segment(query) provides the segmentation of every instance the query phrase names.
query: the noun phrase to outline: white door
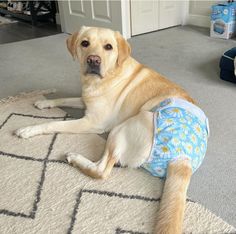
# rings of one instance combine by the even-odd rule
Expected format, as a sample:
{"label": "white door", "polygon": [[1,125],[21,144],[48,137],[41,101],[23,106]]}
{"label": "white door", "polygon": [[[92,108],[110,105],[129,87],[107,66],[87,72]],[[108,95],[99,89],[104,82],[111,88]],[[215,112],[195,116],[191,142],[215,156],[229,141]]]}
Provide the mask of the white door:
{"label": "white door", "polygon": [[137,0],[131,0],[131,27],[132,35],[135,35],[144,33],[157,30],[159,29],[158,24],[158,6],[159,4],[157,0],[146,1],[142,0],[143,1]]}
{"label": "white door", "polygon": [[135,35],[153,31],[174,26],[182,24],[183,11],[184,7],[184,1],[156,0],[147,0],[149,1],[141,0],[131,0],[131,26],[132,35]]}
{"label": "white door", "polygon": [[159,29],[167,28],[170,27],[174,26],[179,25],[182,23],[183,7],[183,2],[181,1],[171,1],[167,0],[163,1],[164,0],[160,1],[159,10],[160,8],[159,15]]}
{"label": "white door", "polygon": [[89,26],[105,27],[122,32],[122,26],[121,5],[121,1],[109,0],[69,0],[65,1],[58,1],[61,21],[63,31],[68,33],[72,33],[78,30],[82,25]]}

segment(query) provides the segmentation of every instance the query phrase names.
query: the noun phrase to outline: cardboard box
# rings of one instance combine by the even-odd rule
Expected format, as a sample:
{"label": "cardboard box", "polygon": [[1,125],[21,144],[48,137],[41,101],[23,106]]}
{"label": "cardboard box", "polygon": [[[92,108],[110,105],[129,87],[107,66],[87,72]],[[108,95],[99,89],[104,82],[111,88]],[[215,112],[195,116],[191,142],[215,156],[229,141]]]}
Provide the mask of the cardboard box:
{"label": "cardboard box", "polygon": [[219,38],[228,39],[236,35],[236,3],[232,2],[230,3],[226,3],[213,5],[212,8],[211,19],[211,23],[210,36],[212,37]]}

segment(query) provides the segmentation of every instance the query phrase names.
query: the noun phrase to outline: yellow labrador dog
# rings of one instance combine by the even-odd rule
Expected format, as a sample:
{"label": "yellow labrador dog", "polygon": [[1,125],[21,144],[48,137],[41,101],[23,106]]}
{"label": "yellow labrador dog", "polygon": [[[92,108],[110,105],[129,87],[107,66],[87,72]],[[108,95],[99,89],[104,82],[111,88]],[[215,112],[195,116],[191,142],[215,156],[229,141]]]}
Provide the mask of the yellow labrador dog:
{"label": "yellow labrador dog", "polygon": [[[138,62],[130,56],[131,52],[130,45],[120,34],[109,29],[90,27],[82,27],[80,31],[70,36],[67,41],[67,46],[74,59],[78,59],[80,66],[80,74],[82,85],[82,97],[39,101],[34,104],[40,109],[61,106],[67,106],[86,109],[84,117],[77,120],[59,121],[18,129],[15,134],[25,139],[39,134],[62,133],[101,133],[110,131],[103,157],[97,162],[93,162],[78,154],[68,153],[67,158],[68,162],[77,167],[86,174],[94,178],[105,178],[110,174],[114,164],[118,162],[122,165],[137,168],[150,161],[150,155],[153,150],[153,144],[157,145],[156,140],[156,129],[163,133],[166,129],[154,124],[160,116],[165,116],[161,110],[172,110],[176,115],[184,109],[169,104],[181,101],[190,106],[197,108],[194,104],[194,100],[181,88],[154,71]],[[170,233],[177,234],[182,232],[182,228],[187,190],[193,170],[193,165],[186,152],[184,157],[180,157],[175,160],[166,161],[166,168],[158,168],[156,172],[149,164],[145,166],[154,176],[166,177],[160,208],[154,233]],[[199,108],[194,115],[188,115],[189,121],[197,116],[204,121],[204,117]],[[162,146],[163,152],[160,157],[167,158],[165,153],[171,151],[167,145]],[[173,119],[163,119],[170,122],[168,126],[172,126],[171,130],[175,135],[179,132],[173,130]],[[204,131],[193,123],[193,128]],[[185,125],[177,129],[183,130]],[[188,145],[186,149],[192,150]],[[182,118],[183,123],[187,118]],[[168,136],[164,142],[168,142]],[[155,150],[154,155],[158,153]]]}

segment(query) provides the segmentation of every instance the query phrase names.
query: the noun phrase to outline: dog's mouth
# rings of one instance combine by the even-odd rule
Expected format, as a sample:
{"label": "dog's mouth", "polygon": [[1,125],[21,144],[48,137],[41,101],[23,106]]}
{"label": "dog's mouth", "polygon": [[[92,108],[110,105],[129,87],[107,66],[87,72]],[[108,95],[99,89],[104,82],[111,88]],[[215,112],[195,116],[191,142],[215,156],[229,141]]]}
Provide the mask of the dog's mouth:
{"label": "dog's mouth", "polygon": [[101,79],[102,77],[100,70],[100,67],[88,67],[85,73],[85,75],[90,75],[99,76]]}

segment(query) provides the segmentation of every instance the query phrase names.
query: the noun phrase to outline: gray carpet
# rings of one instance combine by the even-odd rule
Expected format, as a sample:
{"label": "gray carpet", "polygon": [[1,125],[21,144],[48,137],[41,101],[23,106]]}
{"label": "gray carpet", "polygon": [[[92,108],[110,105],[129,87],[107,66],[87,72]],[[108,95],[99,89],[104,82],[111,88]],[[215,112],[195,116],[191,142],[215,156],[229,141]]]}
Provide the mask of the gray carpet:
{"label": "gray carpet", "polygon": [[[195,27],[177,27],[135,37],[129,41],[132,47],[133,56],[143,63],[165,75],[171,80],[185,87],[193,97],[197,99],[209,118],[210,122],[211,133],[207,155],[202,166],[193,177],[188,193],[188,196],[202,204],[219,216],[236,227],[236,188],[235,184],[236,178],[236,101],[236,86],[230,83],[219,80],[219,71],[218,64],[221,54],[226,50],[235,46],[235,40],[223,40],[210,38],[207,31],[203,29]],[[80,87],[78,73],[78,65],[74,63],[66,49],[65,42],[67,35],[63,34],[59,34],[54,36],[8,44],[0,45],[0,98],[16,94],[23,91],[28,91],[38,89],[56,88],[58,92],[55,97],[76,96],[80,93]],[[81,112],[68,110],[68,111],[78,117]]]}

